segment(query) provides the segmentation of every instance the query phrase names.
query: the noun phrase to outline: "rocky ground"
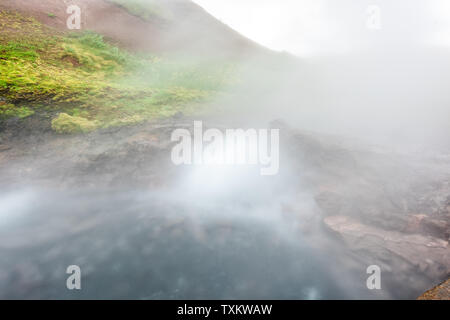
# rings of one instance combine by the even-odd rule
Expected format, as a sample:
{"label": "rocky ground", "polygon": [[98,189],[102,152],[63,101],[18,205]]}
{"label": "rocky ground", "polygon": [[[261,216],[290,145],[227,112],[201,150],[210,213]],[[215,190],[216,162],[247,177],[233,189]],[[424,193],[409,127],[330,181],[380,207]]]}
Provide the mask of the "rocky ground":
{"label": "rocky ground", "polygon": [[[394,153],[380,149],[362,149],[347,141],[297,131],[286,127],[283,123],[275,122],[273,126],[282,127],[282,148],[280,177],[268,184],[272,198],[265,196],[264,201],[252,199],[249,194],[246,199],[231,198],[231,204],[246,201],[252,206],[261,201],[265,211],[273,211],[294,226],[310,246],[333,257],[334,261],[350,270],[358,270],[368,265],[378,264],[385,273],[385,286],[390,293],[384,297],[413,298],[428,288],[448,278],[450,274],[449,226],[450,220],[450,174],[447,158]],[[103,190],[150,190],[171,193],[184,169],[174,166],[169,160],[171,147],[170,134],[174,128],[193,128],[190,119],[173,118],[161,123],[148,123],[137,126],[114,128],[83,135],[64,136],[53,133],[44,120],[32,117],[25,120],[31,131],[17,130],[24,125],[11,121],[2,129],[0,145],[0,161],[1,191],[20,190],[25,185],[41,189],[80,190],[96,192]],[[200,185],[205,191],[210,187],[206,178]],[[201,239],[204,232],[197,233],[201,228],[195,228],[195,237]],[[270,209],[270,202],[277,203],[277,209]],[[103,217],[99,216],[94,225],[101,224]],[[262,189],[254,192],[253,196],[266,192]],[[236,221],[225,224],[234,226]]]}

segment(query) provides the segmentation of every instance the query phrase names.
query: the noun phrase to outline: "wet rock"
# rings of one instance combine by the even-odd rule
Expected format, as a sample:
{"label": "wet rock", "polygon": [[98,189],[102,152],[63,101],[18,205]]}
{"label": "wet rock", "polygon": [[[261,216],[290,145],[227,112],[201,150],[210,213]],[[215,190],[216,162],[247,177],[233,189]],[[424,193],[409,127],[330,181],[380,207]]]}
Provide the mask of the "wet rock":
{"label": "wet rock", "polygon": [[343,197],[343,196],[337,193],[329,191],[324,191],[315,197],[316,202],[322,211],[325,216],[338,215],[343,211],[348,204]]}
{"label": "wet rock", "polygon": [[447,220],[441,219],[437,219],[431,218],[424,214],[418,214],[414,215],[411,215],[408,220],[408,223],[404,231],[408,233],[419,233],[427,235],[431,235],[445,240],[448,240],[450,233],[450,226]]}
{"label": "wet rock", "polygon": [[8,150],[10,150],[12,147],[8,145],[0,144],[0,152]]}
{"label": "wet rock", "polygon": [[410,234],[394,231],[390,231],[364,224],[354,218],[346,216],[331,216],[324,219],[325,226],[334,233],[338,234],[349,247],[354,250],[368,250],[376,254],[382,248],[386,249],[393,254],[402,258],[417,269],[426,274],[431,278],[437,279],[441,279],[447,276],[450,272],[450,252],[447,241],[435,237],[418,234]]}

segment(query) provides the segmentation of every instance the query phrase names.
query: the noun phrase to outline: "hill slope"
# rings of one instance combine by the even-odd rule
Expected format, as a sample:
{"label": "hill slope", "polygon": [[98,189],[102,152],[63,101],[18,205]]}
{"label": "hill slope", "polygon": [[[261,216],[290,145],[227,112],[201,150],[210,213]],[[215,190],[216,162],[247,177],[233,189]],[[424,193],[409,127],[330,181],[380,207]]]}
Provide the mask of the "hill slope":
{"label": "hill slope", "polygon": [[156,52],[181,52],[192,51],[196,54],[206,51],[216,54],[240,54],[263,50],[262,48],[239,34],[210,15],[199,6],[188,0],[73,0],[69,1],[51,0],[0,0],[0,8],[16,10],[27,15],[31,15],[44,24],[54,27],[62,31],[67,31],[66,22],[68,15],[66,11],[69,4],[77,4],[81,9],[82,29],[95,31],[129,49]]}
{"label": "hill slope", "polygon": [[[61,133],[90,131],[98,128],[135,123],[159,117],[169,117],[181,112],[187,114],[201,108],[208,99],[236,80],[237,55],[250,52],[249,48],[256,48],[249,42],[218,22],[196,6],[187,1],[170,2],[165,8],[170,14],[163,16],[144,15],[142,10],[132,14],[134,7],[123,7],[101,0],[86,1],[82,0],[69,2],[82,6],[84,30],[74,32],[66,29],[66,4],[62,1],[51,0],[37,1],[19,1],[0,0],[0,123],[13,119],[23,119],[35,114],[43,117],[49,126]],[[183,11],[196,18],[188,19],[179,26],[173,18]],[[181,36],[188,42],[189,36],[198,40],[185,45],[176,38]],[[230,37],[213,37],[215,30]],[[204,56],[202,46],[213,47]],[[213,27],[200,30],[205,21]],[[174,32],[175,28],[182,28],[184,33]],[[214,44],[215,38],[223,42]],[[186,22],[192,27],[186,29]],[[236,50],[236,44],[243,50]],[[88,26],[92,31],[85,31]]]}

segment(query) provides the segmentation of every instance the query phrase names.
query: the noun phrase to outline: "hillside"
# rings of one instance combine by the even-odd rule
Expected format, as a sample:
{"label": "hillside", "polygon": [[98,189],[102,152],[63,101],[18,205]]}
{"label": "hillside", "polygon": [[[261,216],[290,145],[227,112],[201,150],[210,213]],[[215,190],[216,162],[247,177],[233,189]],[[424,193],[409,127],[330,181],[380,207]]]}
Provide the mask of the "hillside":
{"label": "hillside", "polygon": [[66,28],[66,4],[61,1],[50,0],[38,1],[20,1],[1,0],[0,5],[0,95],[0,121],[4,123],[2,129],[7,128],[10,119],[25,119],[32,115],[37,116],[59,133],[87,132],[100,128],[132,124],[152,119],[169,117],[178,114],[189,114],[201,110],[208,100],[238,80],[237,71],[243,54],[264,52],[250,42],[213,18],[200,8],[189,1],[158,2],[163,9],[153,14],[153,3],[93,0],[72,1],[82,8],[82,30],[71,31]]}

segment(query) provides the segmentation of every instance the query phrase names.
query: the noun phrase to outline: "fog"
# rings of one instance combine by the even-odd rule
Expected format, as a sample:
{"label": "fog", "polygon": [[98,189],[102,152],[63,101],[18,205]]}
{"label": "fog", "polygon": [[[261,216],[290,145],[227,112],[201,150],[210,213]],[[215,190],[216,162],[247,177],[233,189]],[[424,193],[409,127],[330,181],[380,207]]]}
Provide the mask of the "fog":
{"label": "fog", "polygon": [[449,29],[450,6],[446,0],[433,0],[429,1],[417,0],[408,1],[404,0],[387,1],[389,0],[368,1],[346,0],[338,2],[328,0],[284,0],[280,1],[270,0],[248,0],[242,1],[234,0],[225,2],[218,0],[194,0],[200,5],[217,18],[245,36],[274,50],[281,51],[286,51],[301,57],[347,53],[363,49],[373,49],[380,45],[397,45],[412,44],[431,45],[439,47],[448,47],[450,38]]}
{"label": "fog", "polygon": [[448,25],[450,14],[445,1],[380,1],[376,3],[378,11],[371,10],[372,2],[354,1],[336,2],[330,1],[283,1],[282,5],[277,1],[266,1],[255,3],[251,1],[228,2],[210,1],[196,1],[223,21],[250,38],[275,50],[287,51],[299,59],[288,66],[283,64],[262,70],[255,76],[253,72],[248,75],[252,81],[261,78],[267,79],[266,88],[255,93],[251,101],[248,86],[244,90],[245,99],[239,98],[235,104],[239,113],[236,117],[242,117],[243,110],[249,110],[250,118],[259,117],[268,119],[283,118],[301,129],[344,135],[378,144],[393,144],[397,147],[420,150],[440,148],[447,152],[449,145],[450,128],[449,99],[447,84],[450,72],[448,40],[450,36]]}

